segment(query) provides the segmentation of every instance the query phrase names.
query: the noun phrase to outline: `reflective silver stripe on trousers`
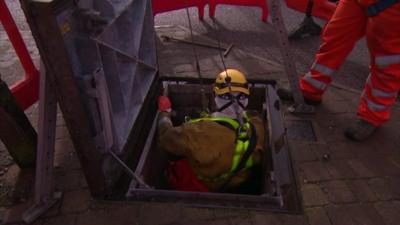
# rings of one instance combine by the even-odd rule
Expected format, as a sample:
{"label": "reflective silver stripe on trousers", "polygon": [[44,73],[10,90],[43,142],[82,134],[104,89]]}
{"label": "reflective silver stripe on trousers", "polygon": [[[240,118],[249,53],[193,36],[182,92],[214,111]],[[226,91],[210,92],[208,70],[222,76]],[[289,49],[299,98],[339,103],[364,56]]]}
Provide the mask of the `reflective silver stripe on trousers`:
{"label": "reflective silver stripe on trousers", "polygon": [[393,97],[397,97],[398,93],[396,91],[394,92],[389,92],[383,91],[379,89],[374,88],[371,81],[371,74],[370,74],[367,79],[367,83],[371,88],[371,92],[372,96],[377,97],[388,98]]}
{"label": "reflective silver stripe on trousers", "polygon": [[311,68],[312,69],[322,73],[328,76],[332,76],[335,71],[336,70],[334,70],[330,68],[320,64],[314,63]]}
{"label": "reflective silver stripe on trousers", "polygon": [[372,88],[372,95],[375,97],[389,98],[393,97],[397,97],[398,93],[396,92],[387,92]]}
{"label": "reflective silver stripe on trousers", "polygon": [[317,89],[324,91],[326,89],[327,85],[324,83],[313,78],[310,73],[307,73],[303,78],[303,80],[307,81],[310,84]]}
{"label": "reflective silver stripe on trousers", "polygon": [[367,98],[369,97],[365,96],[364,97],[367,103],[369,109],[373,111],[378,112],[385,111],[389,109],[389,106],[378,104],[374,102]]}
{"label": "reflective silver stripe on trousers", "polygon": [[378,56],[375,58],[375,62],[378,67],[385,67],[393,64],[400,63],[400,55],[389,55],[387,56]]}
{"label": "reflective silver stripe on trousers", "polygon": [[369,74],[369,76],[367,78],[366,83],[372,88],[371,78],[371,74]]}

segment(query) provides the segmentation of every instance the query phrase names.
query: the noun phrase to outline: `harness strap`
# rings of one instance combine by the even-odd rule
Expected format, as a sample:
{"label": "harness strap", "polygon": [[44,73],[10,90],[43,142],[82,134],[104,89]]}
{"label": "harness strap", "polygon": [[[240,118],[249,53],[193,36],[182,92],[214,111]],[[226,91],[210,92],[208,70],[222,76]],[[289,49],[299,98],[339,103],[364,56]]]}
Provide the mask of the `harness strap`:
{"label": "harness strap", "polygon": [[253,124],[249,123],[251,131],[251,136],[249,142],[249,144],[245,152],[242,156],[242,157],[237,166],[232,172],[232,173],[236,173],[246,167],[246,164],[248,160],[254,151],[255,148],[257,143],[257,136],[255,128]]}
{"label": "harness strap", "polygon": [[380,1],[374,4],[367,7],[367,15],[372,17],[377,15],[382,11],[386,9],[395,4],[400,2],[400,0],[380,0]]}
{"label": "harness strap", "polygon": [[[257,137],[256,130],[253,124],[248,122],[242,127],[240,125],[236,120],[229,118],[199,118],[188,121],[188,122],[193,123],[204,121],[211,121],[215,122],[230,129],[235,132],[236,136],[236,140],[235,153],[232,160],[232,166],[230,171],[222,174],[216,177],[210,178],[205,177],[198,175],[199,180],[210,181],[217,181],[222,179],[226,179],[220,191],[224,190],[234,176],[238,173],[244,169],[252,167],[253,161],[251,156],[254,151],[257,141]],[[247,132],[248,128],[251,130],[251,135],[247,142],[248,135]],[[248,120],[248,116],[249,115],[245,114],[245,119]],[[245,132],[241,129],[246,127]],[[239,144],[239,148],[240,151],[237,150]],[[243,154],[244,148],[245,150]]]}
{"label": "harness strap", "polygon": [[251,156],[255,149],[257,141],[257,137],[256,130],[253,124],[249,123],[252,135],[251,133],[251,136],[249,142],[250,142],[248,148],[247,148],[245,153],[242,156],[236,168],[232,171],[231,171],[230,175],[227,179],[223,184],[219,190],[220,192],[224,192],[234,176],[236,176],[242,169],[246,168],[246,165]]}

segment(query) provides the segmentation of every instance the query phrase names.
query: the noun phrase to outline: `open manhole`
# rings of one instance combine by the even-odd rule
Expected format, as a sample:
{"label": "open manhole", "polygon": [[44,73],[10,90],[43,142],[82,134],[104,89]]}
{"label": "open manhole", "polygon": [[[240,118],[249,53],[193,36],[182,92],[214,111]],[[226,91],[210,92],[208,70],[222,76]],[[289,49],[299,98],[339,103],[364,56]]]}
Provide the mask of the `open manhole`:
{"label": "open manhole", "polygon": [[[126,194],[127,200],[147,200],[170,201],[212,207],[240,207],[287,212],[292,211],[296,212],[300,210],[300,205],[288,150],[287,143],[283,141],[284,129],[279,110],[280,107],[276,107],[277,101],[273,86],[265,84],[258,84],[251,88],[251,95],[249,101],[248,109],[260,112],[263,118],[267,136],[265,146],[266,152],[262,166],[253,168],[253,176],[242,188],[228,193],[218,193],[190,192],[171,190],[165,183],[165,171],[170,162],[165,152],[157,149],[156,120],[154,122],[135,170],[136,174],[154,189],[145,189],[133,179]],[[199,84],[181,83],[174,83],[167,86],[169,96],[176,112],[173,118],[174,125],[181,125],[187,116],[194,118],[199,118],[201,96]],[[206,94],[209,98],[209,102],[213,102],[212,95],[212,85],[207,85]]]}

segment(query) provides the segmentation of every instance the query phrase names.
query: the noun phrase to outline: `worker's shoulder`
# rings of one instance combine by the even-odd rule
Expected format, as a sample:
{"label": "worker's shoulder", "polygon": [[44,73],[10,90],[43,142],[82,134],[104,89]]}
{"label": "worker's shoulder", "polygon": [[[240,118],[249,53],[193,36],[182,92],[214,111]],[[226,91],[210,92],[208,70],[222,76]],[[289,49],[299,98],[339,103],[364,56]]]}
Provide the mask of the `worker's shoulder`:
{"label": "worker's shoulder", "polygon": [[195,139],[197,144],[201,143],[207,145],[213,146],[222,141],[234,142],[236,135],[235,131],[214,121],[209,121],[205,120],[194,123],[187,123],[183,124],[182,132],[189,141],[193,142]]}
{"label": "worker's shoulder", "polygon": [[209,120],[205,119],[203,120],[199,120],[195,122],[190,122],[183,124],[183,130],[184,128],[185,132],[199,134],[203,133],[206,134],[210,132],[222,133],[231,132],[228,130],[233,129],[228,126],[227,125],[215,120]]}
{"label": "worker's shoulder", "polygon": [[193,122],[194,121],[185,123],[183,125],[187,127],[205,127],[203,128],[212,127],[221,127],[217,120],[210,119],[206,118],[207,119],[203,119],[195,120],[197,121]]}

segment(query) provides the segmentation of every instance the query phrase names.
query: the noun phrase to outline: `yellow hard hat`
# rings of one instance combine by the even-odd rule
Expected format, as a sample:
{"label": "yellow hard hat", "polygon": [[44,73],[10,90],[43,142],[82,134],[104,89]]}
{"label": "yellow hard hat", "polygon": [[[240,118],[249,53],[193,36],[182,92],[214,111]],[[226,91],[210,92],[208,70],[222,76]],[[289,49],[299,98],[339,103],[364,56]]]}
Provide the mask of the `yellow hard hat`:
{"label": "yellow hard hat", "polygon": [[240,92],[249,95],[250,93],[248,86],[247,80],[244,74],[241,72],[235,69],[227,69],[227,70],[220,73],[217,77],[214,84],[214,90],[215,94],[220,95],[230,92],[230,91],[234,92]]}

